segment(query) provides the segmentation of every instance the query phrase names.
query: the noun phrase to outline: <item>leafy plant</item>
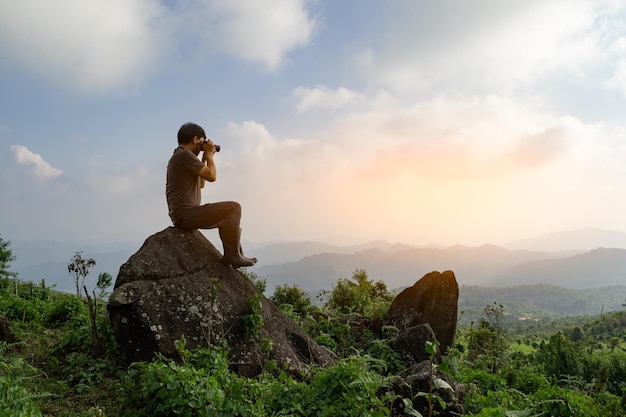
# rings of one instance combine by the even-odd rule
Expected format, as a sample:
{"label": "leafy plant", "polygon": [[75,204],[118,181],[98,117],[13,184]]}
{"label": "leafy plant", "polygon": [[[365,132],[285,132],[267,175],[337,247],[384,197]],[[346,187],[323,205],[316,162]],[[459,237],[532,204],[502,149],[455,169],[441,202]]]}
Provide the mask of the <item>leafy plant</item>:
{"label": "leafy plant", "polygon": [[[438,355],[439,343],[438,341],[425,341],[425,349],[429,356],[428,392],[420,392],[416,393],[414,398],[421,397],[425,397],[427,404],[427,416],[432,417],[434,410],[434,402],[437,401],[441,410],[445,410],[447,406],[445,401],[435,390],[453,390],[453,388],[443,379],[436,377],[435,372],[437,368],[447,368],[447,364],[443,363],[439,365],[435,364],[435,360]],[[404,406],[407,413],[416,417],[422,417],[422,414],[413,408],[412,399],[403,399]]]}
{"label": "leafy plant", "polygon": [[82,255],[82,251],[75,253],[68,265],[68,271],[73,278],[76,288],[76,296],[80,297],[81,292],[81,288],[83,288],[85,279],[88,274],[91,267],[95,266],[96,262],[93,258],[89,258],[85,259]]}
{"label": "leafy plant", "polygon": [[63,296],[53,303],[47,314],[47,321],[54,326],[57,327],[63,326],[69,329],[76,328],[87,323],[87,310],[83,301],[75,296]]}
{"label": "leafy plant", "polygon": [[291,285],[286,284],[284,285],[277,285],[275,288],[274,293],[270,298],[276,305],[280,306],[286,304],[292,306],[292,311],[296,313],[300,318],[304,318],[308,314],[311,309],[311,301],[306,292],[300,288],[297,284]]}
{"label": "leafy plant", "polygon": [[14,278],[18,275],[14,272],[8,270],[12,262],[16,259],[10,247],[11,242],[4,240],[0,233],[0,278],[8,279],[10,278]]}
{"label": "leafy plant", "polygon": [[40,393],[32,392],[26,388],[25,384],[31,377],[35,373],[35,369],[26,363],[23,358],[10,353],[9,350],[16,348],[19,344],[8,344],[0,341],[0,415],[4,416],[19,417],[38,417],[43,415],[35,403],[37,399],[52,395],[46,392]]}
{"label": "leafy plant", "polygon": [[367,310],[371,308],[372,303],[376,303],[381,301],[390,302],[392,297],[388,291],[386,285],[383,281],[374,282],[369,279],[365,270],[361,269],[356,269],[350,280],[346,279],[339,279],[334,287],[326,304],[326,307],[337,311],[344,314],[351,313],[365,314]]}
{"label": "leafy plant", "polygon": [[264,321],[262,313],[262,304],[263,294],[258,293],[250,297],[249,302],[250,312],[243,317],[244,323],[244,327],[246,331],[251,337],[256,338],[260,335],[261,329],[264,325]]}

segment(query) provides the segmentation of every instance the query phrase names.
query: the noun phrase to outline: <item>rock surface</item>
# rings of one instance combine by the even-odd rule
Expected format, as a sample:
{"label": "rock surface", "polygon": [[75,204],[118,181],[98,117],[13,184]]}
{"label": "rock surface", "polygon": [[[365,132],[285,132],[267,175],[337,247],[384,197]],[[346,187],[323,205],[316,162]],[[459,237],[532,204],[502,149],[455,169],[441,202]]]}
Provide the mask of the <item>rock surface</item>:
{"label": "rock surface", "polygon": [[[428,323],[416,326],[410,327],[400,332],[393,342],[392,347],[400,356],[403,361],[408,364],[419,363],[430,358],[430,354],[425,350],[425,342],[433,342],[436,338],[434,332]],[[434,357],[439,360],[442,356],[439,354]]]}
{"label": "rock surface", "polygon": [[[444,410],[437,399],[433,398],[431,401],[433,408],[434,415],[443,416],[460,416],[465,414],[463,404],[464,398],[466,394],[466,387],[462,384],[452,381],[448,375],[442,372],[432,365],[430,361],[424,361],[416,364],[399,374],[397,379],[393,386],[394,392],[402,398],[413,399],[413,405],[414,409],[420,411],[422,415],[430,415],[428,412],[429,408],[428,399],[423,396],[414,396],[417,392],[428,393],[432,388],[432,393],[442,399],[447,404]],[[409,414],[404,412],[404,405],[400,399],[394,401],[392,415],[397,416],[408,416]]]}
{"label": "rock surface", "polygon": [[459,290],[457,281],[452,271],[445,271],[441,273],[436,270],[425,275],[411,287],[404,290],[394,299],[389,309],[389,322],[398,328],[402,332],[413,327],[429,323],[440,345],[440,352],[444,353],[454,342],[458,312],[458,302]]}
{"label": "rock surface", "polygon": [[17,340],[12,330],[11,326],[7,317],[5,316],[0,316],[0,342],[4,342],[8,344],[15,343]]}
{"label": "rock surface", "polygon": [[335,361],[334,354],[318,344],[292,320],[279,312],[273,303],[264,297],[244,274],[219,262],[222,254],[198,231],[184,231],[171,226],[147,239],[142,247],[121,267],[107,306],[114,334],[129,361],[150,361],[157,352],[169,357],[179,357],[175,342],[184,336],[187,348],[207,346],[225,339],[230,347],[230,362],[233,370],[243,376],[256,376],[268,361],[274,360],[294,375],[305,370],[307,364],[332,365]]}

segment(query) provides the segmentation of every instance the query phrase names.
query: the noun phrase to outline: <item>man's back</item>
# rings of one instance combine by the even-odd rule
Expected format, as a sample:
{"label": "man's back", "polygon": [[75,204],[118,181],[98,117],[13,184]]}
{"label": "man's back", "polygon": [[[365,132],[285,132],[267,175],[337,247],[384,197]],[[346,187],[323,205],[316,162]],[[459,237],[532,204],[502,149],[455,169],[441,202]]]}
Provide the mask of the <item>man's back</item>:
{"label": "man's back", "polygon": [[168,163],[166,179],[166,197],[170,217],[175,225],[180,218],[185,208],[200,205],[201,200],[199,171],[204,165],[193,153],[180,147],[175,150]]}

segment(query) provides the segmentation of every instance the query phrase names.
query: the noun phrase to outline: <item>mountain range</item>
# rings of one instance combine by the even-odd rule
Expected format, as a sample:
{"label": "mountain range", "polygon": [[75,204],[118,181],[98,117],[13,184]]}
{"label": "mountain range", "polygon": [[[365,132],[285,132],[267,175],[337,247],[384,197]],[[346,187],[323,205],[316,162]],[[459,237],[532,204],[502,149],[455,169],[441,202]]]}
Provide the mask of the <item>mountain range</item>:
{"label": "mountain range", "polygon": [[[300,288],[312,292],[331,288],[338,278],[350,278],[356,269],[365,269],[370,279],[384,281],[390,289],[401,288],[412,285],[425,274],[434,270],[453,270],[460,285],[474,285],[500,287],[544,283],[571,289],[594,288],[626,284],[626,233],[596,229],[581,229],[576,231],[561,232],[499,246],[488,244],[476,247],[458,245],[447,247],[432,245],[425,248],[379,240],[351,246],[332,245],[320,242],[278,242],[259,244],[244,242],[247,255],[259,258],[259,263],[248,270],[267,281],[267,293],[271,294],[276,285],[297,284]],[[47,285],[54,285],[60,291],[72,291],[74,284],[66,269],[75,252],[82,251],[83,257],[96,259],[96,264],[87,279],[88,289],[93,287],[99,273],[108,272],[115,278],[120,266],[142,246],[140,242],[83,245],[74,242],[32,241],[28,242],[12,242],[10,247],[16,257],[11,267],[22,280],[37,282],[45,279]],[[220,242],[214,242],[216,247],[221,248]]]}

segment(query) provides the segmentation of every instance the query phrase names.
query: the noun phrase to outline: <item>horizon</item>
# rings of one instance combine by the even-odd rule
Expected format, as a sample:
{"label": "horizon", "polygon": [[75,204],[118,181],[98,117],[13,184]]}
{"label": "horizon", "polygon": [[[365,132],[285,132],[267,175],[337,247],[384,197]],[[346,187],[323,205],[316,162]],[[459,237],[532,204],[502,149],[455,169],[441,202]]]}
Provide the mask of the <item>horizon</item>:
{"label": "horizon", "polygon": [[[343,237],[338,240],[333,238],[318,240],[305,239],[301,240],[291,240],[287,239],[260,241],[243,240],[244,244],[250,245],[252,250],[274,245],[314,243],[345,248],[356,246],[361,246],[379,242],[391,245],[404,245],[416,248],[435,248],[446,249],[458,246],[472,248],[479,248],[483,246],[495,246],[510,250],[532,250],[549,252],[570,251],[586,251],[601,248],[611,248],[626,249],[626,231],[602,229],[587,227],[582,229],[565,230],[517,239],[505,243],[491,242],[484,242],[476,244],[468,244],[461,242],[446,244],[437,242],[417,243],[397,241],[381,238],[366,240],[359,240]],[[137,240],[109,241],[92,241],[48,239],[28,239],[12,240],[0,233],[0,238],[14,245],[50,243],[55,244],[78,244],[88,246],[109,247],[117,252],[116,245],[126,246],[131,245],[142,245],[152,234]],[[198,229],[210,242],[219,244],[220,240],[217,229],[204,230]],[[552,246],[555,248],[547,250],[535,249],[531,247],[541,241],[545,242],[539,246]],[[592,241],[589,245],[576,246],[581,240],[585,239],[584,234]],[[619,241],[618,246],[602,246],[609,241]],[[561,243],[570,240],[573,246]],[[563,245],[560,249],[553,245]]]}
{"label": "horizon", "polygon": [[73,0],[0,2],[0,173],[0,236],[9,241],[60,239],[71,241],[139,242],[170,225],[165,198],[165,167],[176,144],[176,131],[186,121],[198,122],[222,149],[215,157],[219,179],[202,190],[202,202],[235,200],[242,204],[242,239],[249,242],[338,240],[364,242],[380,239],[414,245],[499,245],[561,231],[585,229],[626,231],[626,145],[626,50],[622,28],[626,25],[625,0],[550,0],[515,3],[486,0],[477,5],[444,0],[433,4],[402,0],[391,3],[318,0],[289,0],[269,5],[259,1],[174,3],[163,0],[93,1],[89,5]]}

